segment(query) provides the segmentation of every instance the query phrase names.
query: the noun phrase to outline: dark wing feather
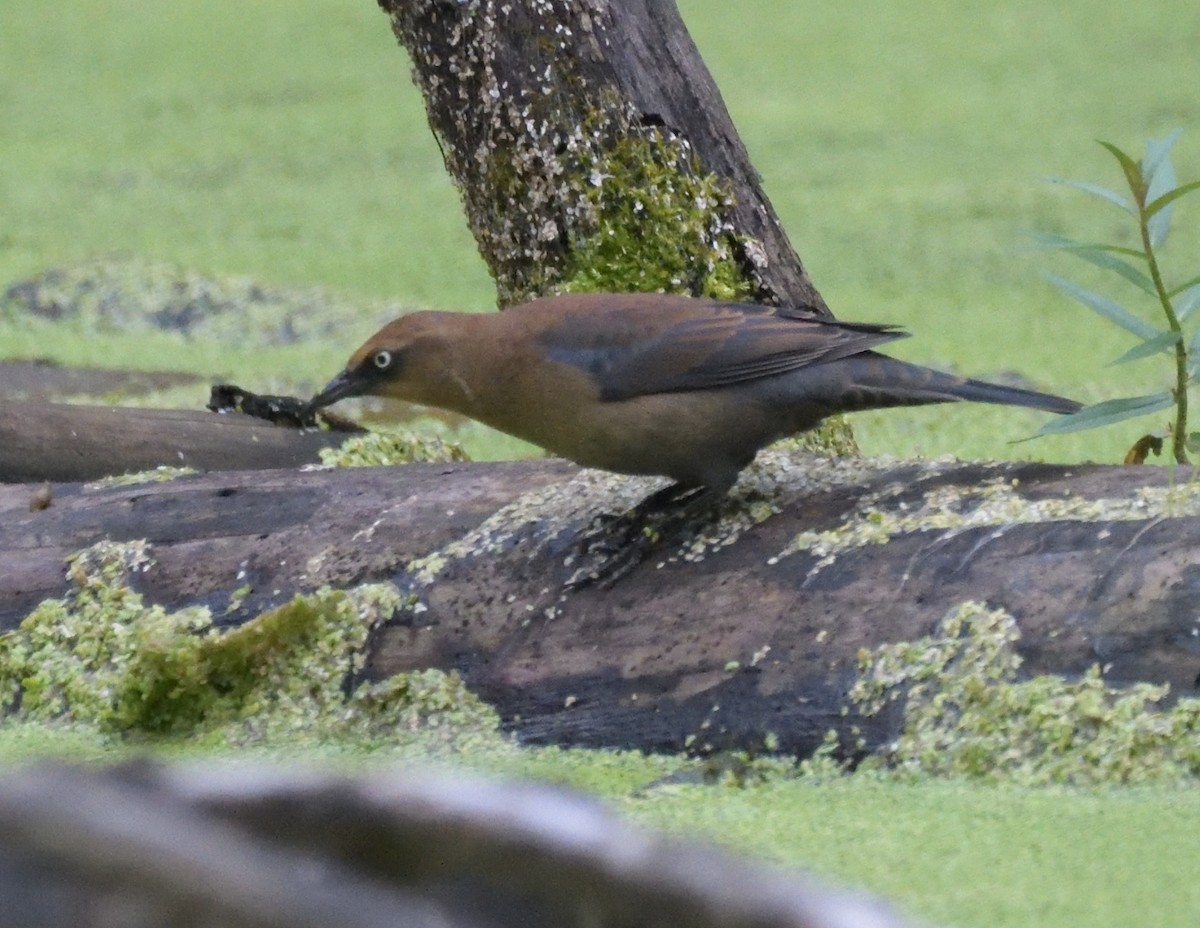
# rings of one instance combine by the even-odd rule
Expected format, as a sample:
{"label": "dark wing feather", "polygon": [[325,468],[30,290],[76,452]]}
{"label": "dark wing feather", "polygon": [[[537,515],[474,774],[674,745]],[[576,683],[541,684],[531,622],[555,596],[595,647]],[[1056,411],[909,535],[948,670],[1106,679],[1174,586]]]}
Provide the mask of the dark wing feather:
{"label": "dark wing feather", "polygon": [[781,316],[762,306],[691,301],[686,312],[653,312],[632,308],[594,316],[574,316],[544,333],[540,341],[549,358],[585,370],[595,378],[603,400],[614,401],[650,394],[718,388],[783,374],[800,368],[861,353],[905,334],[885,325],[842,323],[815,317]]}

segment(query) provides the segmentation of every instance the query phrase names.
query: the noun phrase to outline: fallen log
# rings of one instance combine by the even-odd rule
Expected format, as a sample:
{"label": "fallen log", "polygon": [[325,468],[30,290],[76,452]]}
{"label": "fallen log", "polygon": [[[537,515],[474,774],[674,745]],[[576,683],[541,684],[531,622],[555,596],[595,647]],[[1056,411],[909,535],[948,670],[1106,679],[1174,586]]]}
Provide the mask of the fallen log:
{"label": "fallen log", "polygon": [[287,467],[318,462],[321,448],[338,446],[347,436],[339,433],[274,428],[268,422],[241,415],[218,416],[202,410],[133,408],[37,402],[8,402],[0,405],[0,483],[32,481],[83,481],[153,469],[160,466],[191,467],[200,470],[246,470]]}
{"label": "fallen log", "polygon": [[526,928],[530,926],[686,925],[702,928],[897,928],[905,923],[883,903],[862,894],[826,888],[807,875],[769,869],[708,847],[658,837],[625,825],[591,798],[547,785],[515,785],[427,774],[349,778],[263,767],[191,767],[100,770],[47,765],[0,776],[0,891],[0,928],[59,928],[66,925],[236,926],[240,928],[386,928]]}
{"label": "fallen log", "polygon": [[562,461],[412,465],[354,470],[230,472],[131,487],[54,486],[49,507],[31,511],[32,485],[0,487],[0,630],[13,628],[39,600],[66,592],[65,556],[103,539],[149,541],[155,565],[135,578],[136,589],[168,609],[203,603],[234,625],[319,586],[389,580],[413,591],[421,607],[398,615],[374,635],[365,673],[372,679],[428,666],[457,671],[528,741],[664,749],[759,745],[770,732],[783,750],[809,754],[827,730],[860,726],[868,749],[895,737],[896,718],[850,718],[841,713],[861,648],[926,636],[944,614],[966,600],[982,600],[1017,617],[1026,672],[1075,675],[1100,662],[1107,681],[1169,683],[1176,694],[1195,693],[1200,669],[1200,494],[1185,475],[1160,469],[1026,464],[837,462],[774,451],[746,472],[722,519],[690,545],[666,550],[608,590],[594,585],[566,593],[562,584],[580,568],[571,558],[579,536],[598,513],[622,511],[654,483],[582,471]]}

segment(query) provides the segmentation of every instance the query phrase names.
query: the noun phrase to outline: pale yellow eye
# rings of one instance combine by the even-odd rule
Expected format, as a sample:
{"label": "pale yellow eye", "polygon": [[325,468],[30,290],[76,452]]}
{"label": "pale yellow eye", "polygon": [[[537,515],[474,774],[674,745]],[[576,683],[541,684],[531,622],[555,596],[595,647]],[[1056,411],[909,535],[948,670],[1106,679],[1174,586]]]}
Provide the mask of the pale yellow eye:
{"label": "pale yellow eye", "polygon": [[373,360],[374,365],[380,370],[385,370],[391,366],[393,359],[392,352],[385,350],[380,350],[374,355]]}

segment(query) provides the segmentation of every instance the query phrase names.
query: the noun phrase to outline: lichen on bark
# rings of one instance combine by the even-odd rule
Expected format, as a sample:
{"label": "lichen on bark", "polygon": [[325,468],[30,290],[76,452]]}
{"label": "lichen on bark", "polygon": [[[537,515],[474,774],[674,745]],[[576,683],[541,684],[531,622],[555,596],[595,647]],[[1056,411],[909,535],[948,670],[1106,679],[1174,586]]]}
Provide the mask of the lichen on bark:
{"label": "lichen on bark", "polygon": [[[730,298],[754,296],[753,244],[740,237],[727,217],[734,195],[732,184],[702,167],[686,139],[664,126],[648,125],[595,66],[609,40],[597,18],[566,18],[564,3],[544,0],[523,6],[484,1],[467,4],[428,1],[382,4],[392,18],[393,30],[414,61],[413,76],[426,101],[431,126],[451,175],[460,188],[470,227],[496,281],[501,306],[559,290],[658,290]],[[567,23],[584,24],[585,34],[577,35]],[[502,20],[523,16],[522,29]]]}

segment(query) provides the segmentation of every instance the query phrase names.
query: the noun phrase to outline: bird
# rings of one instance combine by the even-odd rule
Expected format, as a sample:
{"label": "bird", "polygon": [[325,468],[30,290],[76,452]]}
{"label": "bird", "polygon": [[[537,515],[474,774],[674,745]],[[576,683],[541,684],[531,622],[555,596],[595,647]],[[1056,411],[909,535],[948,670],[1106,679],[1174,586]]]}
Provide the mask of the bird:
{"label": "bird", "polygon": [[661,476],[674,482],[639,504],[643,514],[680,507],[686,517],[721,500],[762,448],[782,438],[809,430],[831,415],[862,410],[961,401],[1020,406],[1060,414],[1076,413],[1081,405],[1063,397],[956,376],[889,357],[874,349],[908,334],[893,325],[846,322],[783,307],[654,293],[572,293],[538,298],[497,313],[413,312],[384,325],[352,354],[344,370],[308,402],[312,412],[355,395],[389,397],[456,412],[527,441],[581,465],[622,474]]}

